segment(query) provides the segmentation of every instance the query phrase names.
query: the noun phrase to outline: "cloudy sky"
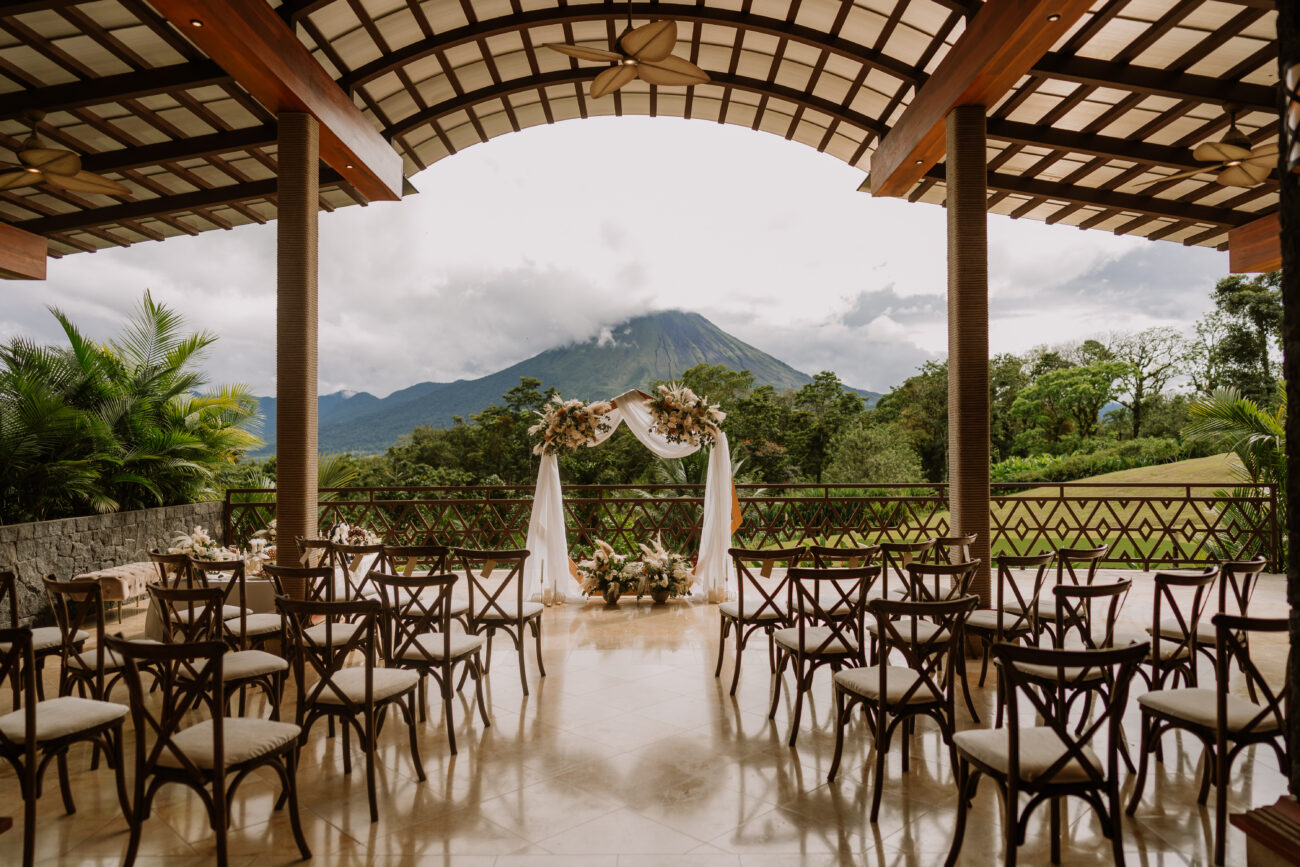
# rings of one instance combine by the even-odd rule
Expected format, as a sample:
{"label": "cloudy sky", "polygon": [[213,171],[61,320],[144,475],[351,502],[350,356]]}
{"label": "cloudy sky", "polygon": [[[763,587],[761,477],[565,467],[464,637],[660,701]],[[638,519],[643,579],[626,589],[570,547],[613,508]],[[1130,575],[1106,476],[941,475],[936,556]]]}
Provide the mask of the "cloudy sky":
{"label": "cloudy sky", "polygon": [[[320,391],[365,390],[381,395],[420,381],[480,377],[556,345],[583,340],[639,312],[676,308],[699,312],[724,329],[808,373],[831,368],[852,385],[884,392],[946,349],[945,216],[942,208],[858,194],[862,174],[833,158],[773,136],[700,121],[634,117],[573,121],[508,135],[444,160],[412,180],[421,193],[404,201],[321,214]],[[220,336],[207,365],[212,380],[248,382],[258,394],[274,394],[274,226],[254,226],[52,260],[46,283],[9,283],[0,316],[0,340],[19,334],[53,342],[59,335],[45,305],[59,306],[94,336],[109,337],[146,290]],[[1227,271],[1226,253],[993,216],[989,224],[993,353],[1156,325],[1187,328],[1210,308],[1209,291]]]}

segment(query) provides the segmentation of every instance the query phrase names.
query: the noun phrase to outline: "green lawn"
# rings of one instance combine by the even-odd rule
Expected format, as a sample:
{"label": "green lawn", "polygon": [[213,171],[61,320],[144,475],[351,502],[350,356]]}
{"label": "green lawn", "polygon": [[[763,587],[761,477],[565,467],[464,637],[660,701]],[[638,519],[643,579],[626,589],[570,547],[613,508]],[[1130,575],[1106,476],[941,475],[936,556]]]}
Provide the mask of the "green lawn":
{"label": "green lawn", "polygon": [[[1112,497],[1178,495],[1182,493],[1182,486],[1190,484],[1230,488],[1240,483],[1240,463],[1231,452],[1207,457],[1118,471],[1078,480],[1082,482],[1105,484],[1109,487],[1067,490],[1067,495],[1092,497],[1099,496]],[[1030,497],[1056,494],[1056,485],[1026,490],[1021,496]],[[1138,488],[1133,485],[1171,483],[1171,487],[1164,489]]]}

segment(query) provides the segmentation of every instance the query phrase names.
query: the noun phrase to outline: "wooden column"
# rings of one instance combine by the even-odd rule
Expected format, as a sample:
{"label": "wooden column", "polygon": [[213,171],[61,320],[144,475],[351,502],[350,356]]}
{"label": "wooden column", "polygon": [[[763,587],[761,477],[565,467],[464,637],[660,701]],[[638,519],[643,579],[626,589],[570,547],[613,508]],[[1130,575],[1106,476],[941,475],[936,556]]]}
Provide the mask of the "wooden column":
{"label": "wooden column", "polygon": [[991,604],[989,559],[990,543],[990,416],[988,319],[986,111],[981,105],[964,105],[954,108],[946,117],[946,147],[949,371],[948,386],[949,437],[949,497],[952,535],[975,533],[977,537],[971,553],[982,562],[972,587],[985,606]]}
{"label": "wooden column", "polygon": [[[1281,287],[1284,305],[1283,336],[1284,370],[1289,407],[1300,407],[1300,353],[1300,176],[1287,171],[1286,97],[1283,92],[1279,132],[1280,204]],[[1296,696],[1300,687],[1300,556],[1289,540],[1300,541],[1300,411],[1293,409],[1287,413],[1287,488],[1285,495],[1287,514],[1284,539],[1290,623],[1289,685],[1292,697],[1288,718],[1290,757],[1290,793],[1300,797],[1300,716]],[[1279,74],[1285,82],[1286,67],[1300,63],[1300,3],[1278,3]]]}
{"label": "wooden column", "polygon": [[317,499],[318,430],[317,405],[319,131],[317,119],[306,113],[285,112],[278,114],[277,317],[277,429],[275,433],[277,468],[277,561],[283,565],[297,565],[295,538],[318,536]]}

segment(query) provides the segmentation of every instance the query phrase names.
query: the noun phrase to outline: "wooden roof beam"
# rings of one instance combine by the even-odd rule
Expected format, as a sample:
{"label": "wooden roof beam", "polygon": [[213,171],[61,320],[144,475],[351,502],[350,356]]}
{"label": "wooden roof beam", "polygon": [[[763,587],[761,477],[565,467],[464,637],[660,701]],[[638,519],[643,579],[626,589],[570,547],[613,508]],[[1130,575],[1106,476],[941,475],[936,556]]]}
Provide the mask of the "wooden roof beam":
{"label": "wooden roof beam", "polygon": [[902,197],[944,156],[944,122],[951,109],[963,105],[994,106],[1026,72],[1088,11],[1092,0],[987,0],[927,81],[922,85],[889,133],[880,142],[871,161],[871,187],[872,195]]}
{"label": "wooden roof beam", "polygon": [[0,223],[0,279],[44,280],[46,276],[46,269],[48,242],[45,237],[19,229],[8,224]]}
{"label": "wooden roof beam", "polygon": [[277,125],[268,124],[260,126],[222,132],[154,144],[123,148],[84,156],[82,160],[83,168],[100,174],[199,158],[278,145]]}
{"label": "wooden roof beam", "polygon": [[1183,170],[1202,168],[1206,163],[1194,161],[1191,149],[1161,145],[1062,129],[1045,125],[1021,123],[990,117],[987,122],[987,138],[1016,144],[1086,154],[1111,160],[1122,160],[1136,163],[1166,166]]}
{"label": "wooden roof beam", "polygon": [[1234,228],[1228,233],[1229,269],[1231,273],[1257,273],[1274,271],[1282,267],[1280,216],[1275,212],[1251,222]]}
{"label": "wooden roof beam", "polygon": [[271,112],[308,112],[320,122],[320,158],[369,200],[400,200],[403,181],[401,158],[265,0],[149,0],[150,4],[236,80],[246,90]]}
{"label": "wooden roof beam", "polygon": [[[239,202],[273,198],[277,195],[278,178],[271,178],[239,184],[221,186],[189,192],[35,218],[17,223],[16,228],[38,235],[48,235],[87,230],[133,220],[156,218]],[[327,169],[321,171],[320,184],[322,189],[338,185],[342,179],[336,172]]]}
{"label": "wooden roof beam", "polygon": [[0,118],[18,118],[24,110],[36,109],[48,112],[110,103],[172,91],[227,83],[232,79],[218,64],[209,62],[181,63],[138,72],[131,72],[40,88],[17,91],[0,96]]}
{"label": "wooden roof beam", "polygon": [[1272,112],[1277,110],[1275,87],[1219,79],[1212,77],[1055,53],[1044,55],[1034,66],[1031,74],[1094,86],[1222,105],[1229,103]]}

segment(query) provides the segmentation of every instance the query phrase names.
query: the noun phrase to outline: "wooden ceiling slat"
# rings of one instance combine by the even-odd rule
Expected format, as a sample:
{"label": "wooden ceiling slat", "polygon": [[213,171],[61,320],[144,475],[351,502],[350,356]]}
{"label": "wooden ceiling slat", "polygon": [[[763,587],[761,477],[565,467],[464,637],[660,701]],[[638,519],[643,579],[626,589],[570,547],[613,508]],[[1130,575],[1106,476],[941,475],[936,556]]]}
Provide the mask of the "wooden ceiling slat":
{"label": "wooden ceiling slat", "polygon": [[209,86],[232,81],[219,65],[210,61],[184,63],[137,72],[133,72],[21,91],[0,95],[0,117],[18,116],[25,110],[36,109],[48,112],[118,102],[124,99],[137,98],[180,90]]}
{"label": "wooden ceiling slat", "polygon": [[1201,102],[1222,105],[1229,103],[1271,111],[1275,109],[1275,89],[1271,87],[1180,72],[1173,72],[1081,57],[1048,53],[1033,66],[1033,73],[1040,76],[1077,82],[1124,91],[1132,91],[1178,99],[1192,98]]}

